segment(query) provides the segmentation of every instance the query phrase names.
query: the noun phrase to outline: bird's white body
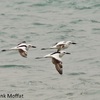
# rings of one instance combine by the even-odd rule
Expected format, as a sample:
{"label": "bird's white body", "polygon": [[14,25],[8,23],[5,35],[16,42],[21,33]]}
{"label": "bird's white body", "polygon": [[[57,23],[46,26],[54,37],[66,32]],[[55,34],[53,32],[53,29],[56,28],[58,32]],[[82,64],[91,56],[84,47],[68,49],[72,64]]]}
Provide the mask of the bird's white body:
{"label": "bird's white body", "polygon": [[44,58],[54,58],[62,62],[61,58],[66,54],[66,51],[58,51],[60,52],[56,52],[45,55]]}
{"label": "bird's white body", "polygon": [[54,58],[59,61],[62,62],[60,55],[60,53],[54,53],[56,54],[50,53],[52,54],[45,55],[44,58]]}

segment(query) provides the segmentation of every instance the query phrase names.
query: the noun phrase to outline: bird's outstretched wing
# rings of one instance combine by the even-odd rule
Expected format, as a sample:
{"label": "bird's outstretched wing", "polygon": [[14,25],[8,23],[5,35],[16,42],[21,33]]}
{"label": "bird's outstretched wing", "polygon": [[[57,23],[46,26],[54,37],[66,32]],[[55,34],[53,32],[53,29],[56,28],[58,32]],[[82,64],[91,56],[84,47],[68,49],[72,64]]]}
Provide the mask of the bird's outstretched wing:
{"label": "bird's outstretched wing", "polygon": [[60,74],[62,75],[63,74],[63,70],[62,67],[63,69],[62,63],[58,60],[54,58],[52,58],[52,63],[54,64],[56,69],[59,73]]}
{"label": "bird's outstretched wing", "polygon": [[53,46],[57,45],[64,44],[65,41],[59,41],[61,42],[56,42]]}
{"label": "bird's outstretched wing", "polygon": [[58,46],[57,44],[57,49],[58,47],[57,52],[62,51],[60,50],[64,48],[64,44],[59,44]]}
{"label": "bird's outstretched wing", "polygon": [[18,50],[21,56],[26,58],[27,56],[27,52],[26,52],[22,49],[20,49]]}
{"label": "bird's outstretched wing", "polygon": [[66,41],[62,41],[55,43],[55,45],[51,48],[56,48],[57,50],[57,52],[64,48],[65,42]]}
{"label": "bird's outstretched wing", "polygon": [[23,41],[18,44],[19,45],[23,43],[26,43],[26,41]]}
{"label": "bird's outstretched wing", "polygon": [[27,46],[25,45],[20,45],[22,46],[18,46],[18,50],[21,56],[23,57],[27,57]]}

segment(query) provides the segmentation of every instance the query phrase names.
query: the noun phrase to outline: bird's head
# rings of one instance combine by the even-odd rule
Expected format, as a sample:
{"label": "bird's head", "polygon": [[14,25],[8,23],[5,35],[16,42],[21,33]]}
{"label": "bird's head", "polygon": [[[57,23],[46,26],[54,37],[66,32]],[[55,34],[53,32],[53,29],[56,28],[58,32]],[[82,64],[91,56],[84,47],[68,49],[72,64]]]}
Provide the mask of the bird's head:
{"label": "bird's head", "polygon": [[70,41],[65,42],[69,45],[71,44],[75,44],[77,43]]}
{"label": "bird's head", "polygon": [[64,51],[60,51],[60,55],[61,57],[65,55],[66,54],[71,54],[71,53]]}

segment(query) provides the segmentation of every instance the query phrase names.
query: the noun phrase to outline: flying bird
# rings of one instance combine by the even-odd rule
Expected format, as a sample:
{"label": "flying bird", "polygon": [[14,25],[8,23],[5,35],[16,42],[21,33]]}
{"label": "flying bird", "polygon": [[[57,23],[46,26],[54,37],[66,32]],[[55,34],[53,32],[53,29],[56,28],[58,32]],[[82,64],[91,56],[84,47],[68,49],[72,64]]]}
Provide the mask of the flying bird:
{"label": "flying bird", "polygon": [[48,48],[43,48],[40,50],[53,49],[57,49],[57,51],[59,51],[67,48],[71,45],[69,44],[77,44],[75,42],[69,41],[61,41],[54,44],[54,45]]}
{"label": "flying bird", "polygon": [[71,54],[65,51],[56,51],[58,52],[51,53],[46,55],[42,57],[36,57],[36,59],[47,58],[51,58],[52,60],[53,65],[54,64],[56,69],[59,73],[61,76],[63,73],[63,67],[61,58],[66,54]]}
{"label": "flying bird", "polygon": [[26,44],[26,41],[23,41],[16,46],[9,49],[3,49],[2,52],[7,51],[14,50],[18,50],[18,52],[19,52],[21,56],[26,58],[27,57],[27,53],[30,47],[31,48],[35,48],[37,47],[30,44]]}

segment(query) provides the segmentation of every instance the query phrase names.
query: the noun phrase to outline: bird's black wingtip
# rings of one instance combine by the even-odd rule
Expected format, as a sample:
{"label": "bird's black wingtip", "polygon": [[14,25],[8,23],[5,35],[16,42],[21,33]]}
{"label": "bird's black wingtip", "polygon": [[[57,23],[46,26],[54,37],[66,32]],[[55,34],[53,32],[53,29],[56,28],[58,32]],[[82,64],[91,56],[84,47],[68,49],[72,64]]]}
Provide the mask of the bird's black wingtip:
{"label": "bird's black wingtip", "polygon": [[60,75],[64,74],[62,73],[64,72],[59,72]]}
{"label": "bird's black wingtip", "polygon": [[7,50],[4,49],[0,51],[2,51],[3,52]]}
{"label": "bird's black wingtip", "polygon": [[22,41],[21,43],[26,43],[26,41]]}

